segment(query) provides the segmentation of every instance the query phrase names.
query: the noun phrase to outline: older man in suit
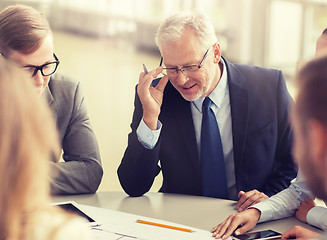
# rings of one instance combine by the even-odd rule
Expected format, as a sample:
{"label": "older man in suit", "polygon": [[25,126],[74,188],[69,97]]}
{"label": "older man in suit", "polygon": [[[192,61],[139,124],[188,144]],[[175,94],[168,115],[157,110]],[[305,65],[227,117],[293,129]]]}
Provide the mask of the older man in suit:
{"label": "older man in suit", "polygon": [[[204,14],[186,14],[180,13],[165,20],[159,28],[156,39],[165,68],[160,67],[148,73],[141,73],[135,99],[135,108],[127,148],[118,170],[118,175],[123,188],[130,196],[139,196],[149,191],[156,176],[162,170],[163,177],[162,192],[187,194],[238,200],[237,208],[243,209],[266,198],[286,188],[297,174],[291,154],[292,137],[289,122],[289,110],[292,100],[286,88],[283,75],[280,71],[230,63],[227,59],[222,57],[213,26]],[[161,73],[167,75],[159,79],[154,79]]]}
{"label": "older man in suit", "polygon": [[61,75],[52,75],[56,70],[59,64],[59,61],[53,50],[53,45],[52,32],[48,22],[43,14],[30,7],[19,5],[15,5],[7,8],[0,13],[0,52],[2,56],[25,69],[30,75],[34,81],[37,93],[48,102],[50,107],[53,111],[57,124],[63,151],[63,158],[65,162],[51,163],[52,171],[51,190],[53,194],[70,194],[93,193],[97,190],[102,178],[103,173],[97,141],[90,124],[90,122],[81,89],[80,83]]}

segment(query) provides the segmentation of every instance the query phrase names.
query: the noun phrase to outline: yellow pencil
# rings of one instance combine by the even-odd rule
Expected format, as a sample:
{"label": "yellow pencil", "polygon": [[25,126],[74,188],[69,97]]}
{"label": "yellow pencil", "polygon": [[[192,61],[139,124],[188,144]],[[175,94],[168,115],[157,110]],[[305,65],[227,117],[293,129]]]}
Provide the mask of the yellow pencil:
{"label": "yellow pencil", "polygon": [[137,224],[138,223],[146,224],[159,227],[169,228],[170,229],[182,231],[191,233],[194,232],[193,230],[179,227],[173,226],[168,225],[164,224],[157,223],[143,220],[137,220]]}

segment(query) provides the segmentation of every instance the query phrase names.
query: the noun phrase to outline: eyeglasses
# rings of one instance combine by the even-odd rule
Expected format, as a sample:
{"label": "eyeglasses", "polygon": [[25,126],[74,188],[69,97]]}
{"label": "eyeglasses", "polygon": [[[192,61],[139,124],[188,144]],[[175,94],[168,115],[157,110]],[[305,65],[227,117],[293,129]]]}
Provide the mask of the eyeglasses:
{"label": "eyeglasses", "polygon": [[26,70],[31,74],[31,77],[34,77],[40,69],[41,74],[44,76],[49,76],[55,73],[56,70],[60,62],[56,55],[54,53],[53,55],[56,61],[48,63],[39,66],[29,65],[22,67]]}
{"label": "eyeglasses", "polygon": [[[199,65],[195,65],[185,66],[181,68],[176,68],[178,67],[172,68],[163,68],[163,74],[167,75],[171,78],[176,78],[178,74],[178,71],[180,71],[186,76],[190,76],[196,71],[201,68],[207,56],[210,49],[210,47],[205,53],[205,54]],[[160,66],[161,66],[163,61],[163,57],[161,57]]]}

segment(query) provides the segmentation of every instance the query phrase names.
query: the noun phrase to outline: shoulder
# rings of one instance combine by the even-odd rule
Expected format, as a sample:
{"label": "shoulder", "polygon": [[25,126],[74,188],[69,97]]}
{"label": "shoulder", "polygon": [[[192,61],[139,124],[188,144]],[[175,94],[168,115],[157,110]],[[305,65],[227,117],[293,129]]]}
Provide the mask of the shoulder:
{"label": "shoulder", "polygon": [[61,73],[56,73],[51,76],[51,79],[49,83],[64,85],[70,85],[75,86],[73,85],[78,85],[80,82],[73,78],[66,75],[60,74]]}
{"label": "shoulder", "polygon": [[82,92],[81,83],[78,81],[70,77],[63,75],[59,74],[55,74],[50,78],[49,85],[48,83],[49,90],[54,99],[56,99],[60,101],[72,101],[69,99],[75,99],[77,96],[78,98],[82,97]]}
{"label": "shoulder", "polygon": [[266,96],[270,96],[275,99],[277,95],[281,94],[289,96],[287,89],[285,79],[282,71],[276,69],[264,68],[256,66],[237,64],[229,63],[227,60],[226,63],[228,75],[228,79],[231,90],[237,89],[237,86],[248,90],[251,95]]}
{"label": "shoulder", "polygon": [[285,81],[284,78],[282,71],[278,70],[279,69],[265,68],[256,66],[241,64],[237,64],[231,63],[226,60],[225,61],[226,65],[229,79],[234,83],[239,84],[249,84],[250,86],[254,85],[258,85],[260,86],[269,84],[274,85],[278,84],[280,80],[281,81]]}
{"label": "shoulder", "polygon": [[79,87],[80,83],[80,82],[72,78],[65,75],[59,74],[53,74],[55,75],[51,76],[49,83],[49,87],[51,91],[51,92],[60,90],[61,91],[74,91]]}

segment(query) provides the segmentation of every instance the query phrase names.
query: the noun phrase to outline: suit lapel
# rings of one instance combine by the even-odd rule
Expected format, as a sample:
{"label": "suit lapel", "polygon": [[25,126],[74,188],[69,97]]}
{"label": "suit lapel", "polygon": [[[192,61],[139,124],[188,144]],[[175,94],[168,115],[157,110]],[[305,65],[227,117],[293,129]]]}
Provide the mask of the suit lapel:
{"label": "suit lapel", "polygon": [[48,104],[51,105],[54,101],[54,99],[52,93],[50,92],[49,85],[47,85],[44,91],[43,96],[43,97]]}
{"label": "suit lapel", "polygon": [[43,97],[48,104],[54,114],[55,120],[57,116],[57,108],[55,103],[54,105],[54,98],[50,90],[49,85],[50,84],[48,84],[45,89],[43,95]]}
{"label": "suit lapel", "polygon": [[235,168],[235,174],[236,178],[240,167],[240,163],[242,159],[244,151],[245,139],[247,132],[248,123],[249,101],[249,91],[246,86],[245,83],[246,80],[244,76],[235,65],[230,63],[224,59],[227,67],[228,75],[228,79],[230,95],[231,116],[232,122],[233,148]]}

